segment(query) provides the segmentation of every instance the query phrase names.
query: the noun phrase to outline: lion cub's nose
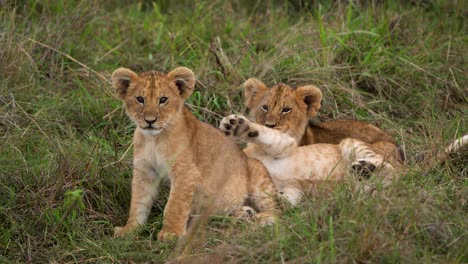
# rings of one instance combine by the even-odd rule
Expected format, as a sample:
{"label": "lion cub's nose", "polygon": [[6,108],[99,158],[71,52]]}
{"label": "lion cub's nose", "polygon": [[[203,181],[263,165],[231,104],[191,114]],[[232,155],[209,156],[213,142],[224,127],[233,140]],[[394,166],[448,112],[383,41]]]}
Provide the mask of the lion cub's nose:
{"label": "lion cub's nose", "polygon": [[151,125],[156,122],[157,118],[153,117],[148,117],[150,118],[145,118],[145,121],[150,125]]}
{"label": "lion cub's nose", "polygon": [[265,123],[265,126],[270,128],[274,128],[276,125],[276,123]]}

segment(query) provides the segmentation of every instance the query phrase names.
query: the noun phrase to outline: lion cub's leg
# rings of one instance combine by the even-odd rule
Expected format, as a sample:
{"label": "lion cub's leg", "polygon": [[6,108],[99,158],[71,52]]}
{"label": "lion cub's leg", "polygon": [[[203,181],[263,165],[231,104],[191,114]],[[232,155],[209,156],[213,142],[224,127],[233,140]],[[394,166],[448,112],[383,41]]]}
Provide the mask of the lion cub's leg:
{"label": "lion cub's leg", "polygon": [[129,217],[125,226],[114,228],[114,237],[122,236],[132,232],[141,225],[145,223],[147,219],[154,201],[158,193],[158,189],[160,180],[157,176],[155,172],[148,168],[135,166],[132,181],[132,190]]}
{"label": "lion cub's leg", "polygon": [[339,145],[341,150],[342,155],[344,159],[350,161],[351,170],[355,172],[359,176],[365,178],[369,178],[372,174],[376,173],[382,175],[386,179],[392,175],[393,175],[395,171],[393,166],[385,160],[384,156],[377,153],[372,147],[365,143],[359,140],[355,139],[348,138],[341,141]]}
{"label": "lion cub's leg", "polygon": [[167,241],[185,234],[189,215],[191,210],[193,198],[195,191],[197,178],[199,180],[199,172],[196,166],[190,162],[191,158],[186,156],[184,157],[189,161],[176,161],[170,171],[170,175],[171,181],[169,198],[164,210],[163,219],[163,226],[157,237],[161,241]]}
{"label": "lion cub's leg", "polygon": [[298,143],[290,136],[280,131],[265,127],[252,122],[240,115],[231,115],[224,118],[223,119],[220,124],[220,129],[228,136],[236,137],[236,139],[244,142],[253,143],[263,148],[265,152],[274,157],[279,156],[288,156],[297,149]]}
{"label": "lion cub's leg", "polygon": [[276,198],[278,193],[276,187],[273,182],[268,172],[262,163],[258,160],[249,158],[248,161],[248,170],[250,181],[250,188],[249,192],[254,205],[259,212],[255,216],[261,224],[268,224],[273,223],[275,219],[279,216],[280,212],[277,206]]}

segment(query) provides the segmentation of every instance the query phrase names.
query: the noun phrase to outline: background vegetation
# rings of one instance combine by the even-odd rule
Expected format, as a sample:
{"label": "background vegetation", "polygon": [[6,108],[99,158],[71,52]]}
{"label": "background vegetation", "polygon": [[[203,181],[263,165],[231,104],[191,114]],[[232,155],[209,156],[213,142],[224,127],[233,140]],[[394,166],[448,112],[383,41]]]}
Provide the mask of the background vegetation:
{"label": "background vegetation", "polygon": [[[26,1],[0,1],[0,262],[61,263],[194,262],[327,263],[398,263],[467,263],[467,154],[430,169],[419,166],[416,157],[421,154],[433,154],[447,143],[467,132],[466,25],[466,1],[292,1],[138,1]],[[328,197],[311,198],[299,208],[287,210],[276,226],[260,228],[249,223],[230,219],[213,219],[194,243],[160,243],[154,238],[160,228],[165,195],[156,203],[148,223],[135,238],[112,239],[112,227],[125,223],[130,200],[132,126],[109,84],[110,72],[121,66],[142,70],[168,71],[179,65],[193,68],[200,80],[188,105],[199,118],[216,126],[222,116],[243,111],[241,82],[254,75],[270,85],[281,82],[293,85],[314,84],[321,88],[325,97],[319,119],[354,118],[374,123],[393,134],[406,149],[410,170],[393,186],[370,195],[351,190],[350,184],[344,183]],[[224,51],[213,49],[217,35]]]}

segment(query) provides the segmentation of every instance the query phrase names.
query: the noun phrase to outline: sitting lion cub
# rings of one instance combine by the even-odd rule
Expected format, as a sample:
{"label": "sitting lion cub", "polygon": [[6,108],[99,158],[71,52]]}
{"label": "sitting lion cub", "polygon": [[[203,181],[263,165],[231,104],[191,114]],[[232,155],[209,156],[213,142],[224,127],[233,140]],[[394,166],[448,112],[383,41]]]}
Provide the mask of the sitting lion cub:
{"label": "sitting lion cub", "polygon": [[189,68],[180,67],[166,74],[154,71],[137,74],[127,68],[119,68],[112,75],[112,82],[118,96],[125,103],[127,114],[136,125],[133,142],[134,148],[134,169],[132,183],[132,196],[128,221],[124,227],[115,227],[115,236],[120,236],[128,233],[145,223],[158,192],[158,184],[163,176],[170,179],[170,195],[164,211],[163,226],[158,235],[158,240],[166,240],[185,234],[190,212],[198,213],[205,209],[214,214],[242,213],[242,208],[247,200],[254,203],[254,208],[261,212],[255,215],[263,221],[271,221],[277,213],[274,198],[276,190],[271,178],[263,165],[255,160],[249,160],[233,141],[211,126],[200,121],[184,107],[184,101],[192,94],[195,84],[195,76]]}

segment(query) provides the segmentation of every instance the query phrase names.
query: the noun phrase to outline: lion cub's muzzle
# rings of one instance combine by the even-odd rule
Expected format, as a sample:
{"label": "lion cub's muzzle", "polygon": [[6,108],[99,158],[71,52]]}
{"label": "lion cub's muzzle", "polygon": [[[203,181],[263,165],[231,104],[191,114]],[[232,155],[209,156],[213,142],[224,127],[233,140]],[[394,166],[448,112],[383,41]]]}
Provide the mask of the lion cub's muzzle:
{"label": "lion cub's muzzle", "polygon": [[144,119],[148,126],[146,127],[148,128],[152,128],[152,126],[157,120],[157,118],[153,117],[148,117],[150,118],[145,117]]}
{"label": "lion cub's muzzle", "polygon": [[152,117],[146,117],[138,123],[139,127],[142,129],[145,134],[149,134],[151,135],[158,134],[163,128],[163,124],[162,126],[160,119],[159,121],[157,117],[150,116]]}

